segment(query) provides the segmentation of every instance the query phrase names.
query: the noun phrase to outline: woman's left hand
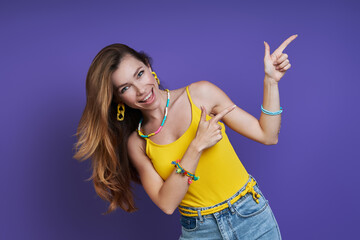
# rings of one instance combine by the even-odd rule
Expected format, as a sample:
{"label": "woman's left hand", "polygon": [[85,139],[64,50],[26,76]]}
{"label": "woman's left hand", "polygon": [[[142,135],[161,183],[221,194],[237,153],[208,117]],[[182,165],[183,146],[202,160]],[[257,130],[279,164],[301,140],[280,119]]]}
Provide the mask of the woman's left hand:
{"label": "woman's left hand", "polygon": [[265,51],[264,64],[265,75],[273,81],[277,83],[283,77],[285,73],[291,66],[288,59],[288,55],[285,53],[283,53],[284,49],[299,35],[293,35],[287,39],[270,55],[270,47],[268,43],[264,42],[265,47]]}

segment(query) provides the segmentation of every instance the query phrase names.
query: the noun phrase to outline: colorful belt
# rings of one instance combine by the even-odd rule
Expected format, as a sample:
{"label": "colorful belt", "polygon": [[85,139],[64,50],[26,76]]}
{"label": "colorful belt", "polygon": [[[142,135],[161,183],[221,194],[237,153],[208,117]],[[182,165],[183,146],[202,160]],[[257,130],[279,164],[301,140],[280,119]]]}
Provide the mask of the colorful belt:
{"label": "colorful belt", "polygon": [[[251,181],[247,183],[246,187],[245,188],[241,193],[230,200],[231,205],[233,204],[248,193],[250,193],[253,195],[253,199],[258,203],[259,203],[260,194],[256,193],[253,187],[256,185],[256,181],[252,178],[251,177]],[[207,215],[216,212],[220,211],[229,207],[228,203],[226,200],[225,202],[213,208],[208,209],[200,211],[202,216],[203,215]],[[188,209],[184,207],[180,206],[178,206],[179,211],[182,215],[191,217],[196,216],[198,216],[198,212],[194,210]]]}

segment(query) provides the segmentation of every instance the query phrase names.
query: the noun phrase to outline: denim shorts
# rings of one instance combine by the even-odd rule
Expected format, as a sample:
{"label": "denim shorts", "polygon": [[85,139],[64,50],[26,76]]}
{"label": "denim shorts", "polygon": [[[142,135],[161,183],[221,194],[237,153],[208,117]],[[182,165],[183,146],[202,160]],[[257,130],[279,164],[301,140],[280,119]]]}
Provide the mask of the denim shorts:
{"label": "denim shorts", "polygon": [[246,185],[253,178],[257,182],[249,173],[249,179],[245,185],[235,194],[227,200],[223,202],[213,206],[205,208],[195,208],[187,207],[188,209],[196,211],[212,208],[227,202],[228,203],[228,207],[220,211],[206,215],[202,215],[199,212],[198,216],[190,217],[181,215],[180,220],[182,228],[182,232],[179,240],[199,240],[204,239],[209,240],[214,239],[218,240],[222,239],[227,240],[250,240],[257,239],[276,240],[281,239],[280,231],[277,222],[268,202],[268,201],[260,190],[257,183],[253,188],[256,193],[260,194],[259,203],[256,203],[251,193],[247,193],[234,203],[232,205],[229,200],[240,194],[244,190]]}

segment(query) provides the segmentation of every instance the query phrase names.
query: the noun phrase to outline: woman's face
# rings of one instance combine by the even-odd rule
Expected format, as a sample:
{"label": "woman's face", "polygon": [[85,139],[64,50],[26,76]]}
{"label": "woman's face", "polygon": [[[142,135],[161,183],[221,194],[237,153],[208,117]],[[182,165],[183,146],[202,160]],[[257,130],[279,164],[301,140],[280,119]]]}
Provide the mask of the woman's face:
{"label": "woman's face", "polygon": [[149,110],[154,109],[159,106],[160,102],[160,92],[158,86],[154,77],[151,73],[152,72],[151,68],[131,55],[125,55],[122,59],[117,70],[112,74],[112,82],[114,86],[116,96],[119,101],[124,103],[130,107],[136,109],[145,110]]}

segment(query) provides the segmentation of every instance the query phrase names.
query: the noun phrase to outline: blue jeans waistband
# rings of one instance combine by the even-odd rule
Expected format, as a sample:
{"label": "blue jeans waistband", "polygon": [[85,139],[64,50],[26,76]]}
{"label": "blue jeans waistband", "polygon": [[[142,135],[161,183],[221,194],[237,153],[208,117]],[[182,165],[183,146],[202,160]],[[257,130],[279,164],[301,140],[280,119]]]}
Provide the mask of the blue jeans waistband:
{"label": "blue jeans waistband", "polygon": [[[231,205],[232,207],[231,200],[235,198],[244,191],[251,180],[255,181],[257,186],[257,183],[254,177],[250,174],[249,173],[249,177],[247,181],[239,191],[238,191],[232,196],[226,200],[215,205],[207,207],[190,207],[179,205],[179,210],[182,215],[191,214],[190,212],[197,212],[197,214],[201,219],[201,215],[205,215],[200,212],[202,212],[206,210],[212,209],[224,204],[225,204],[229,205],[225,208],[230,207],[232,210]],[[185,211],[188,210],[189,210],[189,212]],[[237,201],[239,201],[240,197]],[[181,207],[181,211],[180,209]]]}

